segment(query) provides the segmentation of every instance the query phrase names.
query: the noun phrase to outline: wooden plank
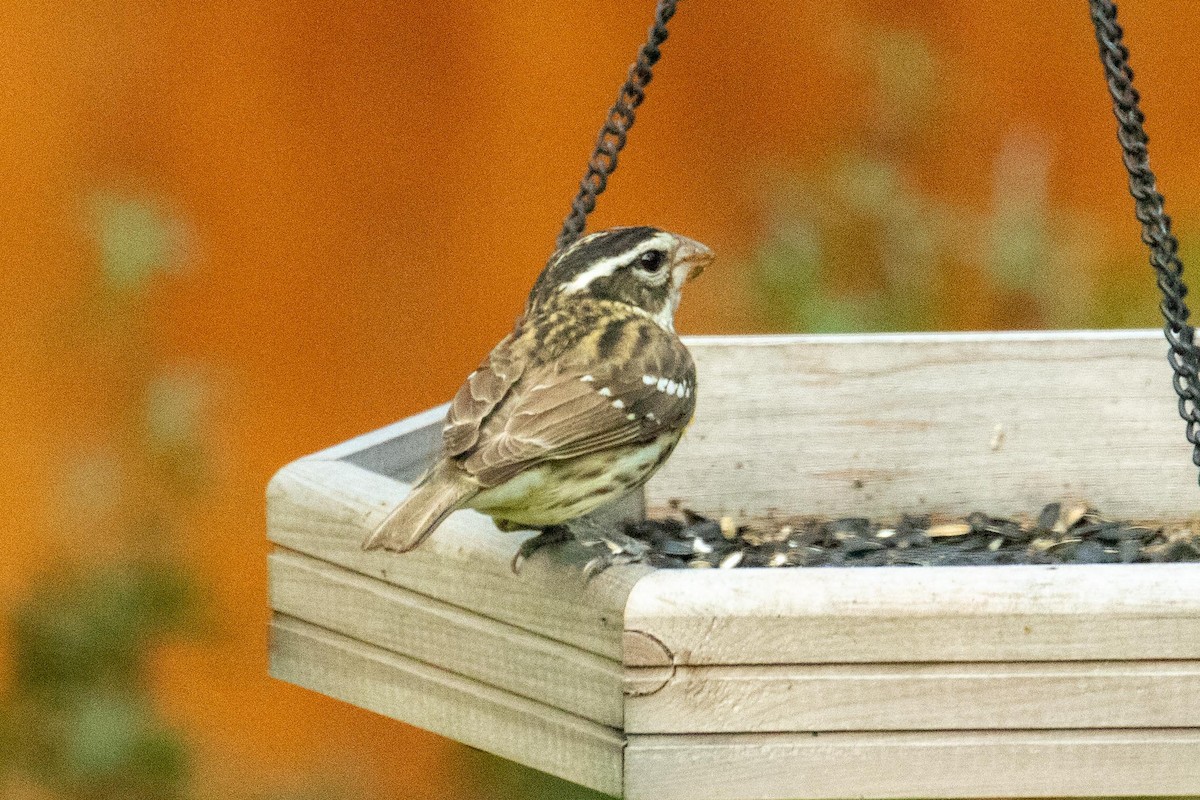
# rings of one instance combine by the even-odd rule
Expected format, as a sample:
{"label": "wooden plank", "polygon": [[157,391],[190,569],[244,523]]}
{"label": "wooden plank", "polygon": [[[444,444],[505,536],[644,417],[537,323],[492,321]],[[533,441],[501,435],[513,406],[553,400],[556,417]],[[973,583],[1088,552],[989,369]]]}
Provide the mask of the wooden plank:
{"label": "wooden plank", "polygon": [[647,485],[649,506],[664,507],[673,498],[705,514],[757,514],[776,509],[811,515],[895,517],[903,513],[1032,513],[1049,501],[1082,500],[1115,517],[1180,520],[1200,515],[1200,496],[1165,357],[1166,345],[1159,331],[1069,331],[1064,332],[688,338],[700,374],[696,417],[671,460]]}
{"label": "wooden plank", "polygon": [[476,614],[292,552],[275,552],[269,557],[271,609],[405,656],[612,727],[620,727],[624,718],[619,663]]}
{"label": "wooden plank", "polygon": [[303,459],[283,468],[268,486],[268,536],[275,544],[581,649],[611,659],[621,659],[622,611],[631,586],[651,568],[635,565],[610,568],[589,582],[582,579],[582,567],[593,554],[573,542],[535,554],[515,576],[509,566],[518,546],[531,533],[500,533],[487,517],[468,510],[454,513],[424,545],[409,553],[363,552],[360,543],[407,491],[409,486],[346,462]]}
{"label": "wooden plank", "polygon": [[[663,683],[660,667],[630,669],[629,682],[635,689],[626,702],[625,729],[626,733],[695,733],[883,730],[1185,728],[1200,725],[1200,662],[1142,661],[1134,662],[1075,662],[968,664],[811,665],[680,667]],[[658,681],[657,689],[645,691],[650,681]]]}
{"label": "wooden plank", "polygon": [[611,795],[621,793],[623,737],[616,731],[537,702],[489,687],[277,613],[272,624],[271,674],[275,677],[434,732]]}
{"label": "wooden plank", "polygon": [[[1199,660],[1200,652],[1200,564],[1137,564],[1133,565],[1006,566],[709,570],[658,570],[642,579],[630,594],[625,615],[627,629],[657,641],[666,650],[668,663],[698,665],[761,664],[1115,660]],[[630,666],[656,666],[662,657],[643,664],[630,661],[646,651],[638,648],[625,661]]]}
{"label": "wooden plank", "polygon": [[803,800],[810,798],[1024,798],[1200,795],[1200,729],[1183,730],[912,732],[907,733],[751,734],[674,736],[630,735],[625,757],[625,798],[629,800]]}

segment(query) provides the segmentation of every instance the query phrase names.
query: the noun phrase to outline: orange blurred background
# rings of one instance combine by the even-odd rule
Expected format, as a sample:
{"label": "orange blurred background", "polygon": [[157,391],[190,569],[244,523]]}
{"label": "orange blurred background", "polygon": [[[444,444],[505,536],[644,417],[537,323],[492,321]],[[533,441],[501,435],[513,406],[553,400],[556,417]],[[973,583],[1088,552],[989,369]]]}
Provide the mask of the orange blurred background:
{"label": "orange blurred background", "polygon": [[[510,325],[553,243],[602,119],[651,18],[650,0],[485,3],[111,0],[88,4],[10,0],[0,14],[0,186],[4,363],[1,497],[11,530],[0,565],[0,609],[15,607],[55,562],[103,547],[86,531],[62,529],[63,469],[75,451],[100,439],[114,412],[112,366],[72,338],[69,320],[96,281],[96,246],[87,224],[88,199],[100,190],[153,201],[186,229],[183,262],[149,290],[154,358],[201,365],[213,384],[217,487],[188,517],[181,556],[207,591],[210,623],[201,637],[166,646],[152,660],[152,689],[163,711],[193,745],[199,784],[270,791],[326,780],[360,797],[493,797],[459,767],[457,744],[266,678],[264,488],[273,471],[292,459],[442,402]],[[1153,285],[1137,238],[1085,2],[942,0],[795,0],[791,2],[684,0],[627,149],[590,225],[653,224],[705,240],[721,258],[690,291],[678,323],[684,334],[771,330],[747,271],[769,223],[771,174],[814,169],[863,134],[878,79],[864,55],[878,30],[919,36],[937,60],[935,133],[904,153],[923,194],[983,210],[994,202],[996,158],[1013,135],[1034,137],[1046,155],[1046,202],[1092,220],[1109,265],[1077,280]],[[1183,233],[1200,217],[1200,91],[1200,5],[1186,0],[1124,0],[1122,12],[1149,123],[1152,160]],[[1002,324],[969,273],[951,283],[939,325],[963,329]],[[0,665],[11,672],[12,653],[0,645]],[[1056,288],[1071,303],[1071,277]],[[1152,307],[1134,318],[1157,325]]]}

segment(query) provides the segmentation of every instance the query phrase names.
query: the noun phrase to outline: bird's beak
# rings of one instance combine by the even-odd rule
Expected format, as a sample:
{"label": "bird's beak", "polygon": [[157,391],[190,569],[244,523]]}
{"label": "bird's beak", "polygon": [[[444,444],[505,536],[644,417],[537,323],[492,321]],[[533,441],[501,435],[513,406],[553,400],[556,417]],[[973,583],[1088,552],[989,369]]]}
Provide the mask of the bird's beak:
{"label": "bird's beak", "polygon": [[675,253],[675,266],[673,270],[676,285],[681,285],[688,280],[698,277],[715,256],[712,250],[700,242],[681,236],[680,241]]}

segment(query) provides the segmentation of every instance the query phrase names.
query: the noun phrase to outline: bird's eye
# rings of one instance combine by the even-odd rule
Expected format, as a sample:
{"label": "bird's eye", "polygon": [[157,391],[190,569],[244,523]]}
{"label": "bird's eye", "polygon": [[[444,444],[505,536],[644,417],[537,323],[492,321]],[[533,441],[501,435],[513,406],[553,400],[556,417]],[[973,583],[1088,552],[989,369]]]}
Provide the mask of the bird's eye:
{"label": "bird's eye", "polygon": [[650,273],[655,273],[661,268],[665,261],[665,252],[658,250],[651,250],[644,253],[640,256],[639,263],[640,268]]}

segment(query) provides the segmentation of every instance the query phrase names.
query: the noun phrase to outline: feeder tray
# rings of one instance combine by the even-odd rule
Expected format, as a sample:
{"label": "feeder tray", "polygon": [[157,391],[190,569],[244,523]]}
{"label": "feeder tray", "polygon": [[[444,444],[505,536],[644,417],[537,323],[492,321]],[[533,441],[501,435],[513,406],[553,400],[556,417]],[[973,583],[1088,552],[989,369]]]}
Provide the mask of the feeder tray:
{"label": "feeder tray", "polygon": [[[294,462],[277,473],[269,488],[271,672],[275,676],[610,794],[645,800],[749,800],[811,798],[1174,796],[1200,794],[1200,564],[1142,564],[733,569],[610,568],[589,582],[580,576],[589,551],[575,542],[540,550],[514,576],[509,564],[524,534],[502,533],[475,511],[458,511],[419,549],[402,555],[361,551],[361,542],[399,501],[439,448],[444,406]],[[893,518],[906,514],[1015,514],[1054,501],[1085,503],[1114,517],[1171,526],[1200,518],[1200,504],[1174,398],[1164,390],[1163,341],[1159,331],[688,338],[700,374],[697,416],[674,456],[644,489],[651,513],[677,500],[707,516],[785,513]],[[614,525],[639,505],[636,501],[589,522]]]}

